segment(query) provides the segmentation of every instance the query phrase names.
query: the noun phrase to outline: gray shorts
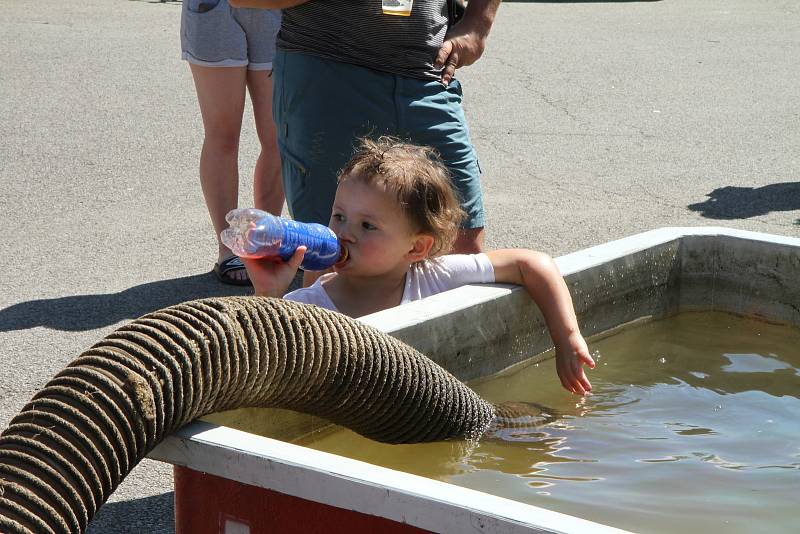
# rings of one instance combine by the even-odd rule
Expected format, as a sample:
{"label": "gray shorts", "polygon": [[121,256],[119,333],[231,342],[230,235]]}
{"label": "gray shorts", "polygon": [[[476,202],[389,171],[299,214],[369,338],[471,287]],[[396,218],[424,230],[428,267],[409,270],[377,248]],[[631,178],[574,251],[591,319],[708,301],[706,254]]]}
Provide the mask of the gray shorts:
{"label": "gray shorts", "polygon": [[236,8],[231,7],[227,0],[183,0],[181,20],[181,38],[182,58],[193,64],[216,67],[237,67],[246,66],[250,70],[271,70],[276,48],[276,36],[280,26],[281,15],[279,10]]}

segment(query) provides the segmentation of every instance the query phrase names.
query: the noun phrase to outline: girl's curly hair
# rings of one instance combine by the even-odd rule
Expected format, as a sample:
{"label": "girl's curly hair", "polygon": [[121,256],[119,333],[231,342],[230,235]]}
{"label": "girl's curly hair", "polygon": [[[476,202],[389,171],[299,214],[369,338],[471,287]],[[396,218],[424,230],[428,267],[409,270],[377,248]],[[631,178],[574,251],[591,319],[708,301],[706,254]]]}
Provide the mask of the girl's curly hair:
{"label": "girl's curly hair", "polygon": [[415,230],[432,236],[435,240],[428,257],[432,258],[450,251],[455,240],[461,223],[465,216],[456,193],[451,184],[449,173],[436,150],[430,147],[415,145],[392,136],[382,136],[376,139],[362,138],[358,149],[339,174],[338,181],[355,180],[369,185],[376,184],[395,194],[401,208]]}

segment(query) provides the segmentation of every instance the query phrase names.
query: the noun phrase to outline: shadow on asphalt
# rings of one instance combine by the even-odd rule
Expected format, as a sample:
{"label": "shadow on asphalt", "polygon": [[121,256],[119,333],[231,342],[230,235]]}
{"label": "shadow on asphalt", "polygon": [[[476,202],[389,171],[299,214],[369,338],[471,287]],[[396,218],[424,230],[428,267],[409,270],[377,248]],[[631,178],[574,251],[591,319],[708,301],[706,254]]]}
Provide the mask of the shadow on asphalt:
{"label": "shadow on asphalt", "polygon": [[174,513],[174,491],[145,498],[108,503],[102,506],[89,525],[86,534],[174,534],[175,530]]}
{"label": "shadow on asphalt", "polygon": [[[687,205],[688,209],[699,213],[706,218],[723,220],[744,219],[767,214],[774,211],[789,211],[800,210],[800,182],[787,182],[767,185],[757,188],[748,187],[728,186],[717,188],[707,195],[708,199],[703,202]],[[800,224],[800,220],[796,220],[794,224]]]}
{"label": "shadow on asphalt", "polygon": [[225,285],[217,281],[212,273],[205,274],[148,283],[133,287],[117,293],[105,294],[79,295],[22,302],[0,310],[0,332],[5,332],[32,328],[41,326],[61,331],[83,331],[105,327],[123,320],[134,319],[153,311],[186,301],[202,298],[237,295],[252,295],[253,288]]}

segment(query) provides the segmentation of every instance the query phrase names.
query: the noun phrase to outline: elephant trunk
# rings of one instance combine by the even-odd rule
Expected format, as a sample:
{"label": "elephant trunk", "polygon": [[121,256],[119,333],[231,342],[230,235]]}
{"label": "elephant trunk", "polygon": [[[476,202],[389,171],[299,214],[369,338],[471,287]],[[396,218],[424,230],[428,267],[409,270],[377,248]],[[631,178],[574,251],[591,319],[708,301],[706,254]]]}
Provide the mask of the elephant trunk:
{"label": "elephant trunk", "polygon": [[85,530],[91,518],[133,467],[166,436],[190,421],[209,413],[249,406],[286,408],[318,415],[374,439],[391,443],[407,443],[479,436],[494,418],[494,407],[416,350],[389,336],[349,318],[325,310],[276,299],[231,297],[193,301],[151,313],[117,330],[79,356],[40,390],[0,436],[0,531],[12,533],[77,533]]}

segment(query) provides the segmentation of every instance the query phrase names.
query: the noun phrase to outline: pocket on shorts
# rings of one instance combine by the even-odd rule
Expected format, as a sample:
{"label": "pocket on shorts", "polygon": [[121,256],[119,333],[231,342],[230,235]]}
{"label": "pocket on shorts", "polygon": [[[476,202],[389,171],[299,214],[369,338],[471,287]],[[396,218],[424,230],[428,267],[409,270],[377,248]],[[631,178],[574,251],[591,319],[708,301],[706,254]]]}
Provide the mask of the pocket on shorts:
{"label": "pocket on shorts", "polygon": [[205,13],[210,11],[218,7],[221,0],[183,0],[186,2],[188,11],[194,13]]}
{"label": "pocket on shorts", "polygon": [[308,204],[304,197],[306,186],[306,178],[308,174],[308,167],[295,155],[288,149],[284,143],[279,143],[279,149],[281,160],[281,166],[284,190],[289,210],[293,218],[304,220],[303,217],[308,215],[305,213],[298,213],[298,209],[302,212],[304,207]]}
{"label": "pocket on shorts", "polygon": [[447,88],[447,92],[449,97],[449,102],[456,102],[461,103],[463,100],[463,89],[461,83],[456,79],[452,79]]}

